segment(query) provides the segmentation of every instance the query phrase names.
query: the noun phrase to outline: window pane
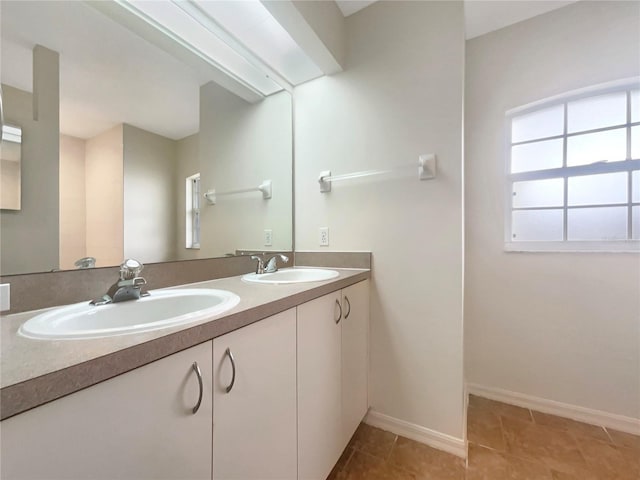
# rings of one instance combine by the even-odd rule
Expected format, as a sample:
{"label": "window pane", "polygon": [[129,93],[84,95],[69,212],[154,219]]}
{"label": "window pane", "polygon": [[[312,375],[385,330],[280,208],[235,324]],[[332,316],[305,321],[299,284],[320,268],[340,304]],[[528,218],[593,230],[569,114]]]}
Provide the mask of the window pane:
{"label": "window pane", "polygon": [[636,122],[640,121],[640,90],[633,90],[631,93],[631,121]]}
{"label": "window pane", "polygon": [[636,203],[640,202],[640,171],[633,171],[632,174],[632,203]]}
{"label": "window pane", "polygon": [[569,137],[567,148],[567,165],[571,166],[584,165],[602,161],[620,161],[626,159],[626,128]]}
{"label": "window pane", "polygon": [[559,241],[563,240],[563,210],[557,210],[534,210],[512,211],[512,241]]}
{"label": "window pane", "polygon": [[626,203],[628,198],[628,176],[627,172],[616,172],[618,173],[593,175],[574,177],[568,178],[568,205],[594,205],[603,204]]}
{"label": "window pane", "polygon": [[546,180],[518,182],[514,182],[513,187],[513,208],[541,207],[562,206],[564,201],[564,180],[561,178],[555,178]]}
{"label": "window pane", "polygon": [[624,124],[626,123],[627,103],[626,92],[618,92],[604,95],[600,95],[579,100],[568,103],[568,132],[570,133]]}
{"label": "window pane", "polygon": [[514,146],[512,148],[511,169],[511,173],[516,173],[537,170],[541,170],[562,167],[563,161],[563,139],[555,139],[546,141],[530,143]]}
{"label": "window pane", "polygon": [[632,240],[640,240],[640,207],[636,206],[632,208]]}
{"label": "window pane", "polygon": [[631,128],[631,159],[640,159],[640,126],[636,126]]}
{"label": "window pane", "polygon": [[623,240],[627,238],[627,207],[597,207],[595,208],[581,208],[568,210],[568,240]]}
{"label": "window pane", "polygon": [[564,130],[564,107],[562,104],[512,118],[512,143],[548,137],[563,134]]}

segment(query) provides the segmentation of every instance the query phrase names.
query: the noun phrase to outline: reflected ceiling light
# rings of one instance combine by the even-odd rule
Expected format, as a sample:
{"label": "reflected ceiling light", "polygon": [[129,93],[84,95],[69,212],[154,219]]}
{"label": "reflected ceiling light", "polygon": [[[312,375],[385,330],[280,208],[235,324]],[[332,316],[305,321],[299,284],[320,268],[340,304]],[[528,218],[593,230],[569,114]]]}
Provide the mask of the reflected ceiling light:
{"label": "reflected ceiling light", "polygon": [[222,39],[224,32],[216,23],[199,9],[194,2],[174,1],[116,0],[118,4],[177,42],[207,62],[220,70],[248,88],[264,97],[283,90],[283,85],[278,84],[262,69],[256,66],[256,60],[245,51],[241,53],[230,45],[231,38]]}
{"label": "reflected ceiling light", "polygon": [[8,125],[2,125],[2,128],[0,138],[2,141],[6,141],[16,143],[21,143],[21,137],[22,133],[21,128]]}
{"label": "reflected ceiling light", "polygon": [[266,96],[285,89],[291,91],[294,86],[324,75],[322,71],[262,4],[259,0],[230,1],[212,0],[115,0],[122,6],[209,63],[260,95]]}

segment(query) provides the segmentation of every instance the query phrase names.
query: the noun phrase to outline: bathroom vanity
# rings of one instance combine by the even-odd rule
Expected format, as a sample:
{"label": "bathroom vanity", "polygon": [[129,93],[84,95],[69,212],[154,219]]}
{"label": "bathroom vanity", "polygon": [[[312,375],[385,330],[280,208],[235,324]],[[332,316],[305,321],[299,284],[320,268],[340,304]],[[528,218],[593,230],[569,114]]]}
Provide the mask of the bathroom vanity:
{"label": "bathroom vanity", "polygon": [[[24,368],[22,382],[3,386],[3,417],[1,428],[3,478],[206,479],[326,479],[368,408],[367,391],[369,299],[369,270],[342,270],[334,280],[287,285],[248,284],[237,276],[188,286],[229,290],[240,295],[240,304],[223,314],[186,327],[110,338],[51,342],[14,337],[16,329],[34,313],[14,315],[3,318],[3,343],[12,331],[16,345],[3,353],[3,369],[13,383],[20,375],[20,368],[7,353],[28,349],[34,357]],[[52,368],[38,363],[38,350],[44,362],[54,351],[63,352],[66,347],[77,356],[76,363],[58,369],[68,358]]]}

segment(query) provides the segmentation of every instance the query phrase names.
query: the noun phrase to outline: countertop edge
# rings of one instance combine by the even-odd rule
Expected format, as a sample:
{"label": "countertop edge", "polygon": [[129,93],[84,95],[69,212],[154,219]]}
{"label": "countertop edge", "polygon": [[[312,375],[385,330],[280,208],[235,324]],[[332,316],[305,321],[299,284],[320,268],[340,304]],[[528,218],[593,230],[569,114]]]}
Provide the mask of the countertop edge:
{"label": "countertop edge", "polygon": [[65,368],[18,383],[0,389],[0,420],[6,419],[133,370],[178,352],[264,319],[322,296],[368,279],[372,276],[369,269],[346,278],[340,278],[294,294],[255,306],[249,309],[217,318],[185,329]]}

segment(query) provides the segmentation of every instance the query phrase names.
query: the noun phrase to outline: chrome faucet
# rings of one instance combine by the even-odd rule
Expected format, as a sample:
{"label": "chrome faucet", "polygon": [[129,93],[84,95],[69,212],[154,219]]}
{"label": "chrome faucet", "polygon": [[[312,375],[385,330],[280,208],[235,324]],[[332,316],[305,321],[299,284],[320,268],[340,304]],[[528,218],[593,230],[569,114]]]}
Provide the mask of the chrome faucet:
{"label": "chrome faucet", "polygon": [[133,259],[126,259],[120,266],[120,277],[118,281],[111,286],[106,294],[99,298],[91,301],[90,303],[97,306],[112,303],[116,303],[129,300],[136,300],[142,297],[147,296],[150,294],[141,288],[147,283],[145,279],[139,275],[144,267],[141,263]]}
{"label": "chrome faucet", "polygon": [[272,273],[278,271],[277,262],[278,256],[285,264],[290,260],[286,255],[280,254],[276,254],[266,260],[266,252],[261,255],[252,255],[251,258],[253,260],[257,260],[256,273],[257,274]]}

